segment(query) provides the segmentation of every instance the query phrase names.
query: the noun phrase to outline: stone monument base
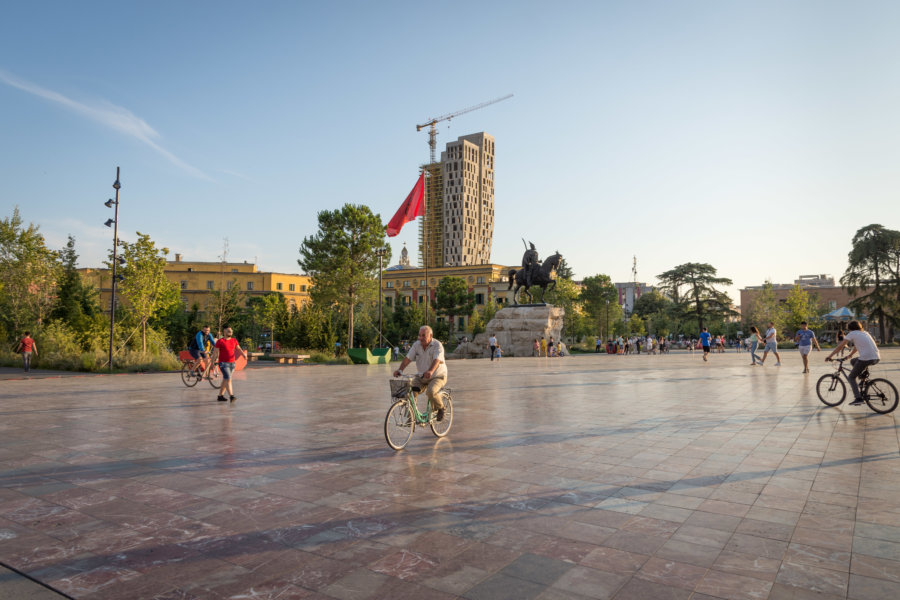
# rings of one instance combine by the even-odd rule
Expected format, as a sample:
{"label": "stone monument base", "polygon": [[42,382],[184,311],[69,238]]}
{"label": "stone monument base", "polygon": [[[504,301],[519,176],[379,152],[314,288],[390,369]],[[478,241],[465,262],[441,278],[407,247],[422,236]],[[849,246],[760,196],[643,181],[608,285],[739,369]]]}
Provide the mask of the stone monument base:
{"label": "stone monument base", "polygon": [[499,310],[487,325],[485,332],[475,336],[474,341],[460,344],[447,358],[490,358],[490,351],[488,340],[492,334],[496,336],[498,343],[503,351],[503,356],[532,356],[534,339],[544,337],[549,341],[550,336],[558,342],[563,324],[564,308],[548,305],[539,305],[537,306],[519,306],[507,307]]}

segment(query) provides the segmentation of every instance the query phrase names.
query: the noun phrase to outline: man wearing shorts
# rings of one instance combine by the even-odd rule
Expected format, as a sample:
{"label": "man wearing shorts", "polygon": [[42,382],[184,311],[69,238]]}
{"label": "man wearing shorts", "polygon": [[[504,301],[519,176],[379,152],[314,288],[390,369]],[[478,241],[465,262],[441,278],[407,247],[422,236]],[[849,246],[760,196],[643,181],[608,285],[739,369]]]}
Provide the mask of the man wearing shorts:
{"label": "man wearing shorts", "polygon": [[801,323],[801,329],[797,331],[794,342],[798,344],[798,348],[802,357],[804,368],[803,373],[809,373],[808,356],[811,351],[813,342],[815,344],[817,351],[821,350],[814,332],[808,328],[808,324],[805,321]]}
{"label": "man wearing shorts", "polygon": [[773,322],[770,321],[765,336],[765,345],[763,357],[759,364],[763,365],[768,353],[771,352],[776,356],[776,366],[780,366],[780,355],[777,349],[777,332]]}
{"label": "man wearing shorts", "polygon": [[413,345],[399,367],[394,373],[394,377],[399,377],[404,369],[412,362],[416,363],[417,374],[412,381],[412,387],[424,390],[431,404],[437,410],[436,421],[442,421],[444,417],[444,408],[441,391],[447,383],[447,370],[444,355],[444,348],[440,341],[433,339],[433,333],[431,328],[426,325],[420,328],[417,341]]}
{"label": "man wearing shorts", "polygon": [[195,369],[200,374],[204,373],[208,365],[209,353],[216,343],[215,339],[210,332],[210,327],[206,324],[192,339],[188,347],[188,350],[195,362]]}
{"label": "man wearing shorts", "polygon": [[[231,403],[235,401],[236,397],[233,392],[232,376],[235,368],[236,355],[239,354],[246,359],[248,354],[241,348],[237,340],[232,337],[233,331],[231,327],[226,327],[223,332],[223,337],[218,340],[215,344],[213,354],[213,360],[217,360],[223,379],[222,392],[228,391]],[[224,393],[220,393],[217,398],[218,401],[225,401]]]}
{"label": "man wearing shorts", "polygon": [[708,331],[708,328],[704,327],[700,334],[700,341],[703,351],[703,360],[708,362],[708,355],[710,352],[710,347],[711,335]]}

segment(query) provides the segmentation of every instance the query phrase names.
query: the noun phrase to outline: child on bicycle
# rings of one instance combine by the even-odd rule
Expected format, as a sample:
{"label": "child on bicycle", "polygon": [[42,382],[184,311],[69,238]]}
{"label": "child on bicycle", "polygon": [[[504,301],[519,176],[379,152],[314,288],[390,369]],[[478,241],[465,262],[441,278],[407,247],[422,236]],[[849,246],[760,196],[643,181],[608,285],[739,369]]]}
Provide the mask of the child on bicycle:
{"label": "child on bicycle", "polygon": [[826,362],[831,361],[833,356],[843,350],[846,345],[852,342],[853,348],[847,358],[858,352],[859,358],[851,358],[852,369],[847,376],[854,395],[854,401],[849,405],[860,405],[865,403],[860,394],[856,378],[870,366],[876,364],[880,361],[880,353],[874,340],[870,334],[862,329],[859,321],[853,320],[848,325],[849,331],[845,337],[826,358]]}

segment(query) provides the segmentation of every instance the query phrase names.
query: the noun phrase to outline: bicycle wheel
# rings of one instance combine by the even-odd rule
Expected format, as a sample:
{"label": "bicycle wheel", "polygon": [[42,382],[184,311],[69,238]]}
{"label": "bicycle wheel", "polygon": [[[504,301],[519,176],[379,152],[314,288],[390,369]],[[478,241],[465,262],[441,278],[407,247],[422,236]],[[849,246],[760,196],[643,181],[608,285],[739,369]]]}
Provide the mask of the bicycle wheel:
{"label": "bicycle wheel", "polygon": [[435,436],[440,437],[446,436],[450,429],[452,424],[453,412],[452,403],[452,399],[449,393],[445,393],[443,397],[444,409],[444,418],[440,421],[432,420],[430,427]]}
{"label": "bicycle wheel", "polygon": [[217,364],[213,364],[210,368],[208,372],[208,380],[211,386],[215,389],[220,389],[222,385],[222,381],[221,372]]}
{"label": "bicycle wheel", "polygon": [[399,400],[390,407],[385,418],[384,431],[386,440],[389,446],[395,450],[399,450],[405,447],[408,443],[415,429],[415,421],[410,412],[408,404],[406,400]]}
{"label": "bicycle wheel", "polygon": [[184,384],[189,387],[196,386],[200,379],[199,373],[195,370],[192,362],[184,362],[181,371],[181,377]]}
{"label": "bicycle wheel", "polygon": [[827,406],[835,406],[839,405],[845,400],[846,394],[846,384],[837,373],[833,374],[827,374],[820,377],[816,385],[817,394],[820,400]]}
{"label": "bicycle wheel", "polygon": [[888,380],[879,378],[870,380],[864,397],[867,404],[872,410],[878,413],[883,414],[889,413],[896,409],[898,402],[898,392],[895,386]]}

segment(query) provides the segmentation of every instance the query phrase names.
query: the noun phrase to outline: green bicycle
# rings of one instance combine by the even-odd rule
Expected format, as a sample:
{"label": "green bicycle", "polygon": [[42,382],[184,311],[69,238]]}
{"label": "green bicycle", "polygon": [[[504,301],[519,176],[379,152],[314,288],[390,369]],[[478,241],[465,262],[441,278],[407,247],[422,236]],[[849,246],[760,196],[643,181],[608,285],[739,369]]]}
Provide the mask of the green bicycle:
{"label": "green bicycle", "polygon": [[384,427],[385,438],[389,446],[395,450],[401,450],[407,445],[415,430],[416,425],[424,426],[429,425],[435,436],[440,437],[446,436],[452,425],[453,412],[451,390],[446,387],[442,389],[444,408],[444,418],[437,422],[437,410],[433,409],[429,400],[424,412],[419,412],[416,400],[420,388],[411,387],[412,377],[402,377],[389,380],[391,391],[392,404],[386,415]]}

